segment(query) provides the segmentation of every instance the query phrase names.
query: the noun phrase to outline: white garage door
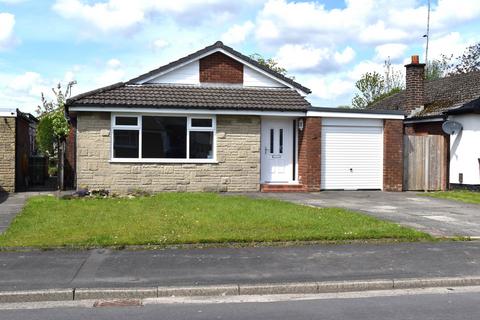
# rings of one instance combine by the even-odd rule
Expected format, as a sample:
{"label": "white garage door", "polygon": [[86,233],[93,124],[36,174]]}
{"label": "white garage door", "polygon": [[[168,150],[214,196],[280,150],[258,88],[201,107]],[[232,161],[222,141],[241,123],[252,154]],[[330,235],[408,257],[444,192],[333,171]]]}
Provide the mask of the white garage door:
{"label": "white garage door", "polygon": [[349,119],[325,118],[322,121],[321,178],[321,189],[343,189],[347,190],[362,189],[382,189],[383,183],[383,121],[374,119]]}

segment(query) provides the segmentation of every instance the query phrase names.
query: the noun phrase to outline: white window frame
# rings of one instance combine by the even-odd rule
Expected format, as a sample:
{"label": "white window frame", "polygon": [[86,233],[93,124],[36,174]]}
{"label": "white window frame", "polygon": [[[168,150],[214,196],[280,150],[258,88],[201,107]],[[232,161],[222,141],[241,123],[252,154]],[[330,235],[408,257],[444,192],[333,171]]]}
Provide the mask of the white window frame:
{"label": "white window frame", "polygon": [[[208,115],[174,114],[158,114],[158,116],[171,117],[182,117],[187,119],[186,140],[186,158],[142,158],[142,116],[157,116],[154,114],[128,114],[122,113],[114,114],[112,113],[111,117],[110,162],[129,163],[217,163],[216,115]],[[139,158],[114,158],[114,130],[138,130],[139,134]],[[213,145],[212,147],[213,159],[190,159],[190,132],[213,132]],[[116,117],[137,117],[137,125],[116,125]],[[212,127],[192,127],[191,124],[192,119],[212,119]]]}

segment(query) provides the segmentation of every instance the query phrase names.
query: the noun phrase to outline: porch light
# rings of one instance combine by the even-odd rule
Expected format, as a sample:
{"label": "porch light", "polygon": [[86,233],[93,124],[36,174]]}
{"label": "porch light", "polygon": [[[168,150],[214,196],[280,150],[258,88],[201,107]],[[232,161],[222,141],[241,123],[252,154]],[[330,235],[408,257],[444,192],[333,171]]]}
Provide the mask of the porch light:
{"label": "porch light", "polygon": [[304,121],[303,119],[299,119],[298,123],[298,127],[299,131],[303,131],[304,127]]}

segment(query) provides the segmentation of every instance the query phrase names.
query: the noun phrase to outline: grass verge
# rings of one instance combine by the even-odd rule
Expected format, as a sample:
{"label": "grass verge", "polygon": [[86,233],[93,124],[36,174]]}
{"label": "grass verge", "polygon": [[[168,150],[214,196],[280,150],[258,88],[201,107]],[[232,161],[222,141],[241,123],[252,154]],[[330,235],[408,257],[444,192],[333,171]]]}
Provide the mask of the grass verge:
{"label": "grass verge", "polygon": [[433,239],[430,235],[386,221],[347,210],[335,208],[316,208],[298,205],[277,200],[263,199],[254,199],[242,196],[226,196],[210,193],[162,193],[154,196],[131,199],[120,198],[63,200],[48,196],[30,198],[22,212],[18,215],[5,233],[0,236],[0,247],[41,247],[86,246],[159,245],[213,243],[233,243],[291,241],[319,241],[389,239],[406,241],[429,240]]}
{"label": "grass verge", "polygon": [[461,190],[456,191],[436,192],[421,193],[420,195],[432,197],[445,199],[475,204],[480,204],[480,192],[465,191]]}

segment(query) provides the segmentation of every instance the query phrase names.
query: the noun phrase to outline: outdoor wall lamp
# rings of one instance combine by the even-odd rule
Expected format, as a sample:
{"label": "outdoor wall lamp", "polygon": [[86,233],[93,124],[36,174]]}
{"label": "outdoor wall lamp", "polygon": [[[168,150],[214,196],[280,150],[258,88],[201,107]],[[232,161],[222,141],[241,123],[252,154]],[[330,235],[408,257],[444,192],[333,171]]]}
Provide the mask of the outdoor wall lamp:
{"label": "outdoor wall lamp", "polygon": [[298,127],[299,131],[303,131],[304,127],[304,121],[303,119],[299,119],[298,123]]}

